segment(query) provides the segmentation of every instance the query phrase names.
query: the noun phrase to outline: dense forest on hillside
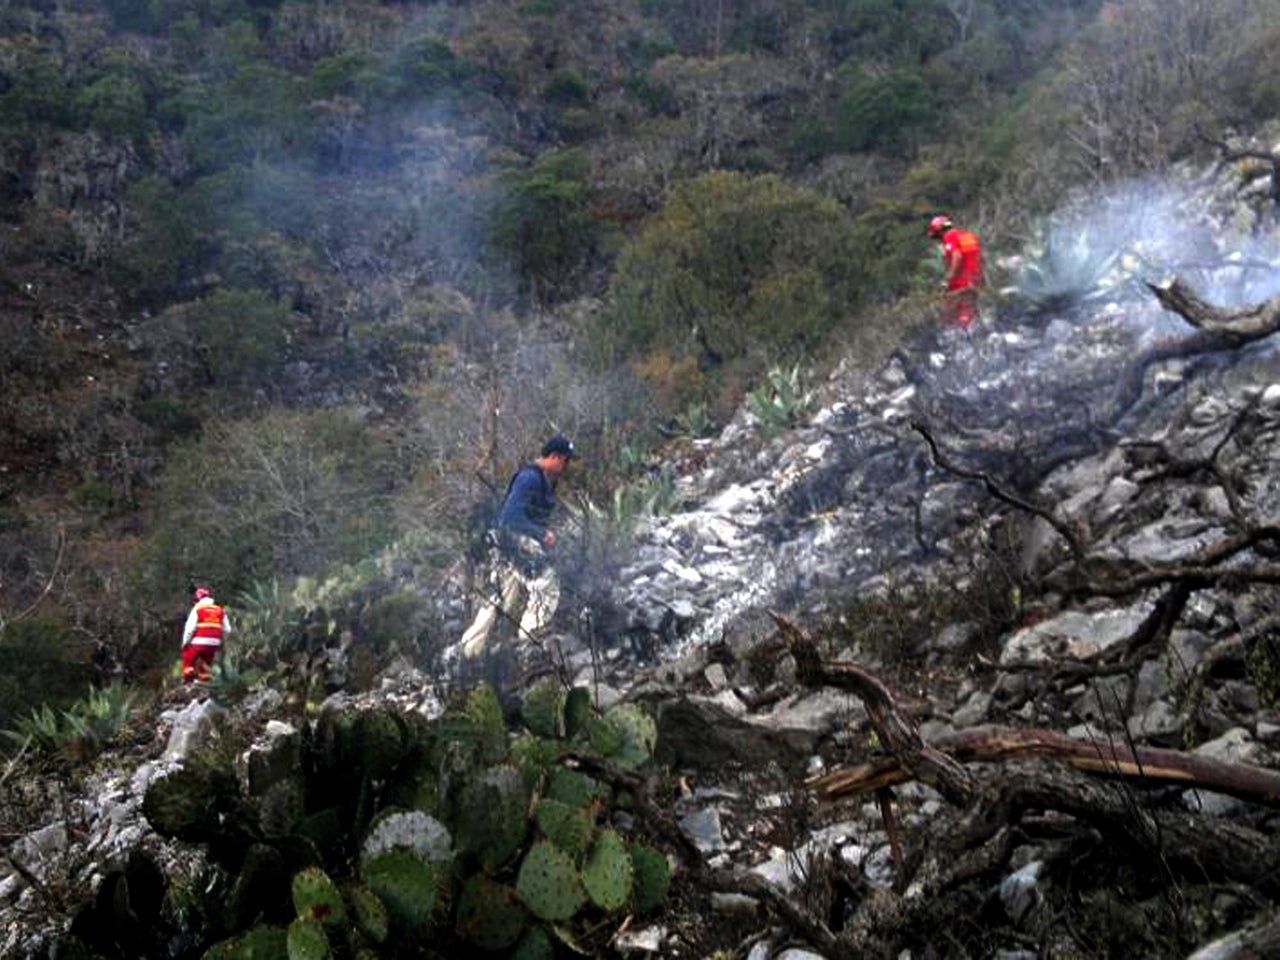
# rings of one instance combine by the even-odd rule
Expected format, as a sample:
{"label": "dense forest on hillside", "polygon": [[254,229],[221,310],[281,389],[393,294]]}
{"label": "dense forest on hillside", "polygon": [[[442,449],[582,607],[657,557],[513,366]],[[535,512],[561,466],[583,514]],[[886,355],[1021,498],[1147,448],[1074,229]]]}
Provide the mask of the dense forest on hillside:
{"label": "dense forest on hillside", "polygon": [[[578,485],[582,501],[620,529],[653,476],[647,453],[666,439],[707,434],[772,370],[880,354],[927,314],[937,268],[922,225],[941,210],[979,229],[994,252],[1032,239],[1067,191],[1153,171],[1280,111],[1280,81],[1271,63],[1280,27],[1267,0],[508,0],[316,3],[263,0],[29,0],[0,10],[0,332],[0,727],[41,701],[67,702],[105,672],[167,669],[188,581],[211,581],[266,620],[282,587],[395,554],[425,571],[444,569],[467,548],[471,510],[549,428],[568,429],[589,454]],[[381,614],[416,643],[438,644],[407,593]]]}

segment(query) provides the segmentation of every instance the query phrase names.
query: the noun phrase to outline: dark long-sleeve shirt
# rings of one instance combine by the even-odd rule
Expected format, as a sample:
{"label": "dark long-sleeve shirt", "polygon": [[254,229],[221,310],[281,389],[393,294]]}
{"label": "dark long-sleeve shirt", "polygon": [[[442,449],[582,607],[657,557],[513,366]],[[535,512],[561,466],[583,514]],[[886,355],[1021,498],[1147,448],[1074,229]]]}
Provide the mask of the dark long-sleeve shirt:
{"label": "dark long-sleeve shirt", "polygon": [[554,488],[538,464],[528,463],[517,471],[510,484],[498,518],[498,528],[534,538],[540,545],[544,540],[548,523],[555,506]]}

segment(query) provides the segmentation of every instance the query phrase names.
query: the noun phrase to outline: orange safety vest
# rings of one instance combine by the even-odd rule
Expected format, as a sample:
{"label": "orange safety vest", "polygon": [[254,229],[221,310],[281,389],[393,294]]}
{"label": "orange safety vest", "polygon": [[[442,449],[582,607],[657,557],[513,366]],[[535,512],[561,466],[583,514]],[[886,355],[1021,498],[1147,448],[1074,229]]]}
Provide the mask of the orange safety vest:
{"label": "orange safety vest", "polygon": [[195,606],[196,624],[191,641],[191,645],[212,646],[221,646],[223,637],[224,612],[222,607],[216,604],[205,604]]}
{"label": "orange safety vest", "polygon": [[948,263],[953,252],[960,252],[961,264],[959,271],[950,281],[949,285],[952,290],[983,285],[982,253],[978,235],[970,231],[954,228],[945,233],[942,238],[942,249],[944,264]]}

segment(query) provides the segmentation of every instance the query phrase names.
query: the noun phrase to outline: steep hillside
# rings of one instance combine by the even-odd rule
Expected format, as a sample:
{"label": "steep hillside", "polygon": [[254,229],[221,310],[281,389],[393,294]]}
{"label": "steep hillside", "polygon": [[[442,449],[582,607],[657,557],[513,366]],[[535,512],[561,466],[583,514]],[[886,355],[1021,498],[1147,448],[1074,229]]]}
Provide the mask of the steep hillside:
{"label": "steep hillside", "polygon": [[[926,332],[867,375],[842,365],[822,382],[754,397],[716,437],[672,444],[662,511],[632,518],[634,539],[602,542],[566,531],[565,600],[536,682],[511,675],[512,637],[479,670],[501,681],[498,694],[421,657],[411,620],[429,606],[434,630],[456,637],[471,598],[461,574],[429,581],[406,548],[246,608],[241,665],[194,699],[175,689],[123,727],[95,764],[10,765],[1,779],[14,870],[2,881],[4,948],[21,957],[59,948],[105,957],[238,956],[289,949],[341,956],[599,955],[818,957],[1249,957],[1273,953],[1280,731],[1275,553],[1280,445],[1280,302],[1276,224],[1268,173],[1183,167],[1165,191],[1136,187],[1061,212],[1083,235],[1138,196],[1150,223],[1172,218],[1198,237],[1195,272],[1144,225],[1103,258],[1088,287],[1059,287],[1036,308],[989,317],[970,334]],[[1048,258],[1029,251],[1022,266],[1044,278]]]}

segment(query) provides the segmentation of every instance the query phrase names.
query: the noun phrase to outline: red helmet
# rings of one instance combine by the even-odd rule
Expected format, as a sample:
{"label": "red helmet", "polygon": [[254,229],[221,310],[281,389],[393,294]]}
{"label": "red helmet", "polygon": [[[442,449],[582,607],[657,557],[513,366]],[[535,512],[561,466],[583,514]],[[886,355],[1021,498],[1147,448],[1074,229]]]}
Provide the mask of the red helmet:
{"label": "red helmet", "polygon": [[928,228],[928,235],[934,238],[941,237],[944,232],[952,227],[953,225],[949,217],[945,215],[934,216],[930,222]]}
{"label": "red helmet", "polygon": [[197,587],[194,592],[194,600],[197,601],[213,596],[210,590],[204,587]]}

